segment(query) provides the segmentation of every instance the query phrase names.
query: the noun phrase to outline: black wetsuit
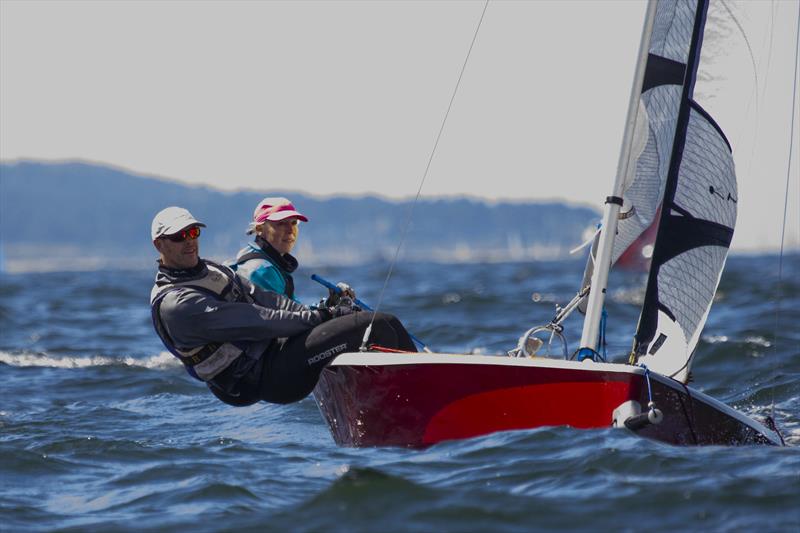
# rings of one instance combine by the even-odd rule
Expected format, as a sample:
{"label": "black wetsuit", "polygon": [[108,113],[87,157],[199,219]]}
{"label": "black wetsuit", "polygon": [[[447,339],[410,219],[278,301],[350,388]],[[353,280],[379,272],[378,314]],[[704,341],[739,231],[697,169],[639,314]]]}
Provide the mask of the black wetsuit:
{"label": "black wetsuit", "polygon": [[[246,405],[260,400],[281,404],[299,401],[312,392],[324,367],[338,354],[358,351],[366,328],[372,318],[372,312],[358,312],[329,320],[303,333],[289,338],[283,343],[277,343],[265,352],[256,365],[238,381],[238,397],[219,397],[225,402],[235,404],[242,403]],[[368,343],[410,351],[417,351],[415,346],[407,331],[395,316],[384,313],[376,313]],[[213,381],[223,385],[227,377],[224,372]]]}
{"label": "black wetsuit", "polygon": [[[191,374],[206,382],[218,398],[232,405],[248,405],[261,400],[277,403],[287,403],[300,400],[312,391],[324,366],[337,354],[358,349],[373,313],[355,311],[350,307],[311,309],[279,294],[261,289],[223,266],[201,260],[197,267],[186,270],[159,269],[151,301],[156,329],[168,349],[182,360]],[[406,330],[396,318],[390,315],[377,313],[369,339],[370,343],[412,351],[416,349]],[[210,349],[200,352],[212,354],[193,364],[189,354],[204,346]],[[224,350],[216,348],[221,344],[229,348]],[[216,359],[219,363],[207,368]]]}

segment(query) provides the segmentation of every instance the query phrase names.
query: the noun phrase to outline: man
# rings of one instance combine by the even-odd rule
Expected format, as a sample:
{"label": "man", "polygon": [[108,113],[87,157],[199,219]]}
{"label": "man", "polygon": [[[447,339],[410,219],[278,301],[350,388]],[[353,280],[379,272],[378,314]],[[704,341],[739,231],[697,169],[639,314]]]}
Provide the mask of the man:
{"label": "man", "polygon": [[[151,229],[152,242],[159,253],[159,266],[151,296],[151,308],[154,327],[165,346],[180,359],[192,376],[205,382],[218,398],[232,405],[248,405],[261,400],[276,403],[289,403],[302,399],[313,390],[322,369],[337,354],[358,349],[372,314],[360,313],[347,298],[335,307],[308,308],[284,296],[255,286],[226,267],[199,257],[199,241],[203,224],[181,207],[168,207],[154,216]],[[369,339],[376,344],[414,351],[413,342],[394,316],[377,313]]]}

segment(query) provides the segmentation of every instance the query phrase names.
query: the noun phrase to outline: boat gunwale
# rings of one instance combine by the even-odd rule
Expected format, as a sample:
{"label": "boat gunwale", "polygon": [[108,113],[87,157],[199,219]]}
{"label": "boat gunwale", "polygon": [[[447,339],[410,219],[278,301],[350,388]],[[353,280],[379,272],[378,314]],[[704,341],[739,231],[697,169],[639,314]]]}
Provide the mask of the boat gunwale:
{"label": "boat gunwale", "polygon": [[[573,370],[591,370],[642,375],[646,372],[643,367],[619,363],[603,363],[590,360],[579,361],[541,357],[516,357],[497,355],[463,354],[441,352],[429,353],[419,352],[397,353],[375,352],[346,352],[338,355],[328,366],[389,366],[419,364],[481,364],[485,365],[554,368]],[[651,375],[656,375],[651,371]]]}

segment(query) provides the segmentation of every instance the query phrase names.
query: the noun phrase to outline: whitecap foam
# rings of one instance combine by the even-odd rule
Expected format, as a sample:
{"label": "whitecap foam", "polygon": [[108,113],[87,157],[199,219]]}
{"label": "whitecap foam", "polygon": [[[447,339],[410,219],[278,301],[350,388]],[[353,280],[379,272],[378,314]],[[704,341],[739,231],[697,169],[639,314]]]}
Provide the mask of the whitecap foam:
{"label": "whitecap foam", "polygon": [[22,367],[78,368],[84,368],[98,366],[123,365],[135,367],[151,368],[163,368],[179,366],[181,363],[172,355],[168,352],[164,351],[154,355],[142,358],[130,356],[121,356],[117,357],[98,355],[87,356],[69,355],[56,355],[37,353],[10,353],[0,351],[0,362],[11,366]]}
{"label": "whitecap foam", "polygon": [[772,346],[772,343],[763,337],[759,336],[749,336],[744,339],[744,343],[753,344],[767,348]]}
{"label": "whitecap foam", "polygon": [[622,287],[611,292],[609,297],[613,302],[639,306],[644,302],[645,292],[645,286],[637,286],[630,287]]}

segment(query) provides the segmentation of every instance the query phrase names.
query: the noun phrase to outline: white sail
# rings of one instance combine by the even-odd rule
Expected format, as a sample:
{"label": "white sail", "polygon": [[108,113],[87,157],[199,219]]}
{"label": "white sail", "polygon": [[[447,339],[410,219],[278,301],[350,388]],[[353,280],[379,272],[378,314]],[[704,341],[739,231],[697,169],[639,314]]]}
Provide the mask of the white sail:
{"label": "white sail", "polygon": [[634,343],[632,359],[658,372],[684,382],[688,381],[692,356],[710,309],[722,272],[735,225],[738,197],[731,147],[720,128],[694,99],[694,86],[701,60],[701,54],[708,4],[706,0],[660,0],[650,57],[664,65],[664,71],[673,73],[659,77],[663,83],[642,94],[650,125],[654,114],[673,124],[659,131],[650,126],[655,142],[650,141],[637,162],[637,171],[666,178],[660,201],[661,209],[646,293]]}
{"label": "white sail", "polygon": [[[649,55],[629,158],[630,162],[623,190],[623,205],[621,209],[612,254],[612,266],[631,244],[654,222],[662,201],[670,163],[677,122],[677,118],[684,84],[690,81],[686,76],[686,67],[691,44],[694,15],[698,6],[695,0],[661,0],[658,4],[654,26],[649,48]],[[591,259],[585,277],[586,282],[591,278]]]}
{"label": "white sail", "polygon": [[[610,263],[615,264],[622,254],[655,222],[664,198],[664,193],[673,155],[673,146],[678,126],[678,117],[685,87],[694,83],[694,73],[687,70],[698,9],[705,9],[704,2],[695,0],[659,0],[657,4],[653,29],[648,48],[648,55],[629,156],[628,173],[624,181],[622,203]],[[583,286],[590,284],[598,238],[596,236],[584,275]],[[585,301],[580,308],[584,312]]]}

